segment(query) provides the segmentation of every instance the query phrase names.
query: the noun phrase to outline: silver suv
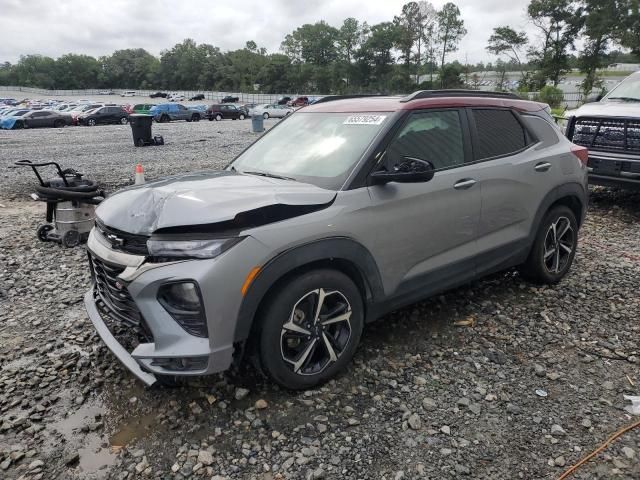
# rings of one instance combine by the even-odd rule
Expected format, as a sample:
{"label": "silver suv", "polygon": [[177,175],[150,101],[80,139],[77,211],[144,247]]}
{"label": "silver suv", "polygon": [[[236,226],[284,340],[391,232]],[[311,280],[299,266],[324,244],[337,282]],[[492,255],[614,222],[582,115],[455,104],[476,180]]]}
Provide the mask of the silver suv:
{"label": "silver suv", "polygon": [[640,189],[640,72],[636,72],[625,79],[603,98],[595,102],[585,104],[577,110],[566,112],[567,121],[566,132],[570,140],[589,149],[588,167],[590,184]]}
{"label": "silver suv", "polygon": [[244,151],[223,171],[187,174],[125,189],[105,200],[96,211],[97,221],[87,243],[94,284],[84,299],[87,311],[103,341],[134,374],[148,384],[223,371],[247,354],[278,384],[291,389],[307,389],[328,380],[348,364],[358,345],[365,324],[389,311],[497,271],[517,266],[526,278],[543,283],[559,282],[571,266],[587,204],[587,149],[571,144],[555,126],[546,106],[505,94],[461,91],[419,91],[407,97],[328,98],[292,114]]}

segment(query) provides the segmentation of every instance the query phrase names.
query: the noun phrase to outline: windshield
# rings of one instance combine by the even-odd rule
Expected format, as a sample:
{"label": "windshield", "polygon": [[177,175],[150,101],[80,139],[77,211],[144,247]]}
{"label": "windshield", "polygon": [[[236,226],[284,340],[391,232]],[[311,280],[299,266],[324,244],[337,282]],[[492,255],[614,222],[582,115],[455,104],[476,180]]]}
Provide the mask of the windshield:
{"label": "windshield", "polygon": [[640,75],[631,75],[624,80],[607,95],[606,99],[611,100],[615,100],[640,101]]}
{"label": "windshield", "polygon": [[299,112],[294,114],[255,143],[239,156],[229,167],[241,172],[265,173],[277,176],[287,177],[324,188],[336,190],[340,188],[360,158],[382,128],[388,116],[386,113],[313,113]]}

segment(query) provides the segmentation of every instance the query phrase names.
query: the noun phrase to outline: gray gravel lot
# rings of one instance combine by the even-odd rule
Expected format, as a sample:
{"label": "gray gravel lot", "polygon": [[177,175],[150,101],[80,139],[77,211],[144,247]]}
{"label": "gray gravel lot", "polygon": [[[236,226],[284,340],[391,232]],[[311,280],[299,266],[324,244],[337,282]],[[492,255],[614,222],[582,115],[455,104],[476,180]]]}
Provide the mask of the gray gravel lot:
{"label": "gray gravel lot", "polygon": [[[148,177],[221,166],[254,139],[248,122],[155,125],[169,143],[163,147],[133,148],[129,127],[106,127],[0,132],[0,474],[0,478],[49,479],[135,478],[280,479],[555,478],[621,427],[639,419],[626,413],[623,395],[640,395],[640,295],[640,194],[595,190],[571,275],[557,286],[538,288],[526,283],[513,271],[500,274],[390,314],[367,329],[354,362],[342,375],[320,389],[299,393],[285,392],[264,381],[249,369],[201,381],[179,389],[143,388],[101,343],[84,312],[81,300],[90,282],[83,249],[67,249],[35,240],[35,229],[44,217],[43,205],[27,200],[34,178],[30,172],[7,168],[15,159],[57,160],[67,167],[80,168],[110,188],[131,183],[135,163],[142,161]],[[640,429],[626,434],[573,476],[578,479],[640,479]]]}

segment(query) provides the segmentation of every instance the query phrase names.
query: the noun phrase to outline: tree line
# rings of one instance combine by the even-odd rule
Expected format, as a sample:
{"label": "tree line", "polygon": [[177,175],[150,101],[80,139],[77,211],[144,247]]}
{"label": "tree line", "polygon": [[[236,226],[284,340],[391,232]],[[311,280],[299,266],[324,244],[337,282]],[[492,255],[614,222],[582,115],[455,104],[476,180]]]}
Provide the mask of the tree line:
{"label": "tree line", "polygon": [[[459,61],[448,62],[467,32],[459,7],[450,1],[438,10],[428,1],[408,2],[391,21],[371,25],[349,17],[336,27],[323,21],[303,25],[286,35],[277,53],[270,53],[254,41],[247,41],[244,48],[225,52],[212,45],[187,39],[162,52],[159,58],[142,49],[124,49],[99,58],[70,53],[55,59],[40,55],[23,55],[16,64],[0,63],[0,85],[16,85],[55,89],[125,88],[148,89],[193,90],[329,93],[405,92],[417,88],[457,88],[468,82],[469,71],[492,69],[502,72],[503,80],[507,71],[521,71],[520,90],[537,90],[549,83],[556,85],[571,68],[578,68],[586,75],[581,89],[587,92],[599,87],[598,70],[614,57],[636,58],[640,53],[640,0],[531,0],[526,13],[537,32],[533,39],[507,25],[495,27],[487,42],[487,51],[499,57],[495,64],[462,65]],[[581,37],[583,46],[577,51],[577,41]]]}

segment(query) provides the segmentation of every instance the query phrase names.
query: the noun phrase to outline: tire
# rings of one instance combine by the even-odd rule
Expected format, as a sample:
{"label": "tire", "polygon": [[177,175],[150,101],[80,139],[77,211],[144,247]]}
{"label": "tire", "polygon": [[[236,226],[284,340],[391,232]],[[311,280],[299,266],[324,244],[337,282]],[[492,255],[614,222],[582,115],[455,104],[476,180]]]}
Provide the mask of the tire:
{"label": "tire", "polygon": [[13,129],[21,129],[25,128],[25,126],[24,122],[20,121],[19,121],[14,124]]}
{"label": "tire", "polygon": [[265,112],[263,114],[263,119],[267,120],[267,119],[271,118],[270,117],[269,113]]}
{"label": "tire", "polygon": [[574,213],[567,206],[557,206],[548,211],[540,225],[533,246],[525,263],[520,266],[520,272],[524,278],[532,282],[540,284],[555,284],[562,280],[569,270],[574,259],[578,243],[578,226]]}
{"label": "tire", "polygon": [[54,121],[53,126],[55,128],[62,128],[66,125],[65,124],[64,120],[61,120],[59,119]]}
{"label": "tire", "polygon": [[222,116],[219,114],[218,113],[215,117],[216,122],[217,121],[221,121],[222,120]]}
{"label": "tire", "polygon": [[191,121],[196,122],[198,122],[200,120],[200,116],[196,114],[195,114],[191,117]]}
{"label": "tire", "polygon": [[119,123],[122,125],[126,125],[128,122],[129,121],[127,117],[121,117]]}
{"label": "tire", "polygon": [[90,126],[95,126],[96,124],[96,120],[94,119],[91,119],[87,120],[87,125]]}
{"label": "tire", "polygon": [[39,240],[43,242],[47,242],[50,241],[47,235],[49,231],[53,230],[53,226],[48,224],[44,224],[39,226],[36,233]]}
{"label": "tire", "polygon": [[168,123],[170,120],[169,116],[165,115],[162,115],[160,118],[160,123]]}
{"label": "tire", "polygon": [[240,119],[238,120],[243,120],[245,119],[245,115],[244,114],[240,114],[238,118]]}
{"label": "tire", "polygon": [[[292,278],[278,289],[267,306],[256,320],[259,324],[258,357],[262,369],[273,381],[286,388],[294,390],[308,389],[326,382],[341,370],[351,361],[360,340],[364,322],[364,311],[362,298],[359,290],[349,277],[335,270],[313,270]],[[329,311],[333,315],[324,319],[325,324],[313,319],[317,301],[322,298],[320,321]],[[341,317],[345,317],[340,321],[329,322]]]}
{"label": "tire", "polygon": [[76,246],[80,244],[80,236],[79,231],[71,230],[66,232],[63,236],[61,241],[63,246],[66,248],[71,248]]}

